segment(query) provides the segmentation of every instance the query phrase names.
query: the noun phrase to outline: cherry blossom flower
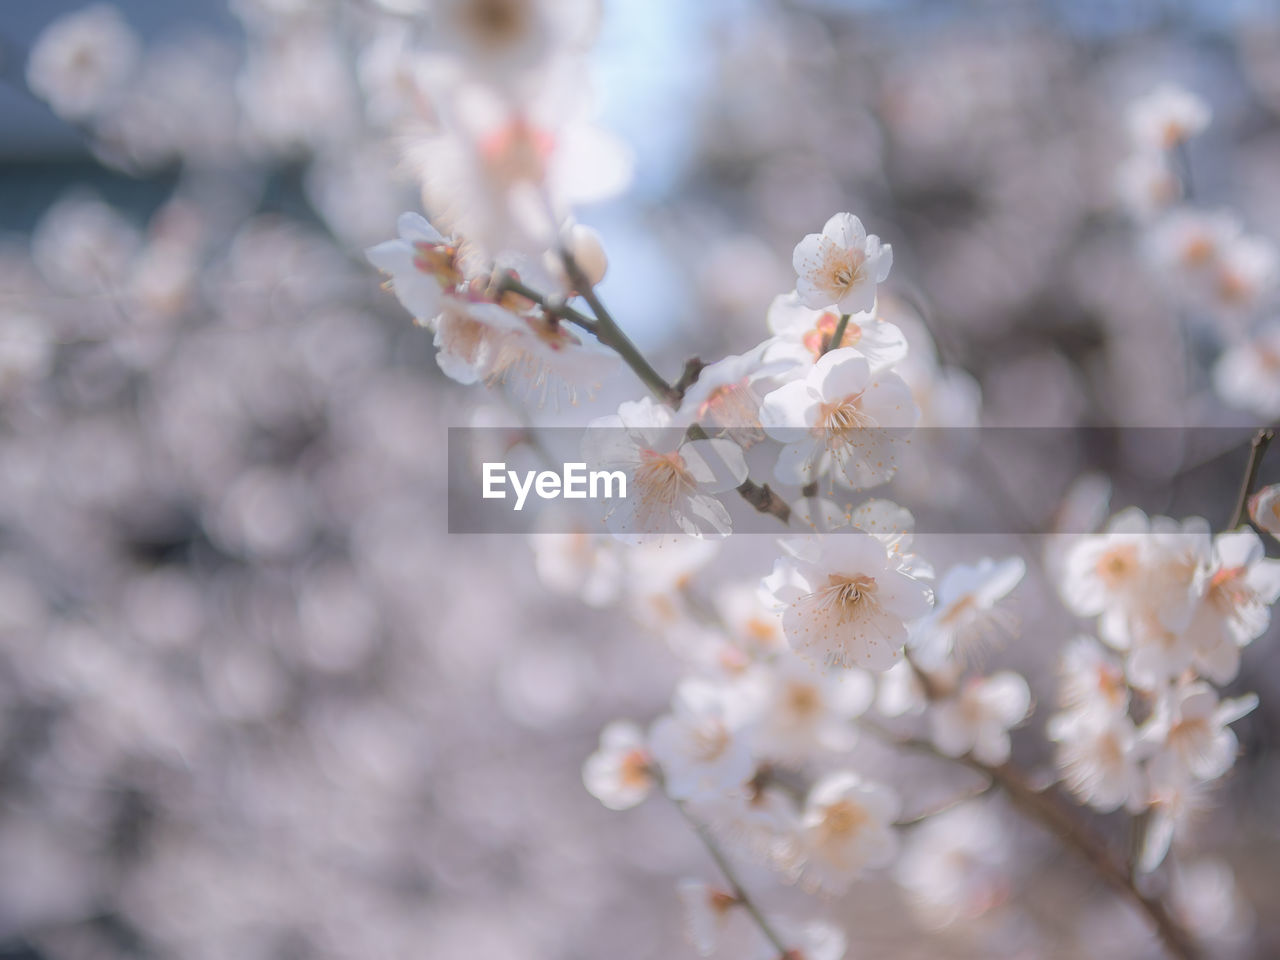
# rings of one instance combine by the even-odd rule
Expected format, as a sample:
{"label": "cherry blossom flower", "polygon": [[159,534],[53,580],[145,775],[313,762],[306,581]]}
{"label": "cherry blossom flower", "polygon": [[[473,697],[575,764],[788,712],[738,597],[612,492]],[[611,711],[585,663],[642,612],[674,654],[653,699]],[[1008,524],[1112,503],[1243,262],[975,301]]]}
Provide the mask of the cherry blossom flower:
{"label": "cherry blossom flower", "polygon": [[882,243],[877,235],[868,235],[860,219],[850,213],[838,213],[827,221],[821,234],[809,234],[794,248],[793,265],[798,275],[796,293],[802,305],[815,309],[837,308],[841,314],[865,313],[874,309],[877,285],[887,279],[892,263],[892,247]]}
{"label": "cherry blossom flower", "polygon": [[1249,314],[1274,289],[1277,278],[1280,274],[1280,255],[1274,242],[1266,238],[1250,235],[1241,235],[1233,238],[1222,248],[1211,279],[1210,303],[1229,315]]}
{"label": "cherry blossom flower", "polygon": [[765,438],[760,417],[761,393],[756,383],[781,371],[786,365],[778,362],[766,363],[763,359],[767,342],[743,355],[726,357],[703,368],[694,383],[685,391],[677,418],[697,422],[710,432],[719,433],[745,448]]}
{"label": "cherry blossom flower", "polygon": [[832,343],[840,318],[839,314],[830,310],[814,310],[804,305],[795,291],[776,297],[769,306],[767,324],[774,337],[765,344],[765,359],[805,365],[816,363],[827,350],[852,347],[867,359],[873,371],[886,369],[906,358],[908,349],[906,338],[897,326],[866,311],[850,315],[839,345]]}
{"label": "cherry blossom flower", "polygon": [[1082,535],[1066,555],[1060,587],[1065,604],[1080,616],[1099,616],[1100,637],[1117,649],[1128,649],[1136,632],[1147,628],[1184,629],[1201,588],[1210,539],[1207,522],[1198,517],[1179,523],[1165,517],[1147,518],[1143,512],[1133,507],[1114,516],[1102,534]]}
{"label": "cherry blossom flower", "polygon": [[458,244],[447,239],[419,214],[406,212],[398,220],[399,239],[384,242],[365,251],[369,261],[379,270],[389,276],[389,283],[398,300],[420,324],[432,327],[444,308],[443,299],[446,293],[453,293],[468,278],[464,276]]}
{"label": "cherry blossom flower", "polygon": [[560,244],[562,229],[574,206],[603,200],[621,191],[632,178],[632,160],[626,145],[589,121],[590,94],[576,75],[538,88],[527,102],[516,103],[481,84],[463,82],[451,87],[439,108],[449,122],[438,132],[416,138],[408,148],[409,163],[420,173],[425,207],[439,227],[466,238],[491,258],[506,251],[538,256]]}
{"label": "cherry blossom flower", "polygon": [[923,920],[932,926],[942,927],[961,919],[977,919],[1007,900],[1011,892],[1010,863],[1011,853],[1006,824],[992,811],[990,803],[967,802],[929,818],[907,833],[902,854],[895,868],[895,879],[910,894]]}
{"label": "cherry blossom flower", "polygon": [[903,658],[877,677],[877,695],[875,703],[876,709],[881,715],[892,718],[907,715],[923,714],[929,705],[929,697],[919,670]]}
{"label": "cherry blossom flower", "polygon": [[1051,718],[1047,727],[1048,738],[1058,743],[1057,762],[1067,786],[1084,802],[1098,810],[1108,812],[1124,807],[1130,812],[1139,812],[1147,803],[1146,781],[1140,763],[1137,734],[1129,717],[1090,709],[1058,714]]}
{"label": "cherry blossom flower", "polygon": [[872,700],[874,684],[870,676],[858,669],[834,673],[820,671],[808,661],[788,652],[759,669],[754,677],[761,686],[759,710],[754,724],[754,746],[759,755],[785,762],[824,751],[841,752],[849,750],[857,740],[851,720],[865,712]]}
{"label": "cherry blossom flower", "polygon": [[1175,839],[1184,836],[1189,825],[1209,809],[1209,787],[1206,783],[1181,777],[1166,779],[1168,775],[1177,773],[1169,769],[1157,768],[1149,772],[1150,790],[1149,816],[1137,862],[1138,870],[1143,873],[1151,873],[1165,860]]}
{"label": "cherry blossom flower", "polygon": [[1165,83],[1130,104],[1128,115],[1129,128],[1136,143],[1144,147],[1166,150],[1176,147],[1201,132],[1208,126],[1211,115],[1208,105],[1199,97],[1175,84]]}
{"label": "cherry blossom flower", "polygon": [[721,586],[714,598],[715,608],[726,627],[731,640],[748,662],[766,660],[788,650],[782,627],[780,612],[771,605],[759,581],[749,583],[734,583]]}
{"label": "cherry blossom flower", "polygon": [[1145,238],[1146,254],[1156,266],[1177,280],[1184,292],[1195,293],[1198,285],[1202,297],[1207,294],[1214,265],[1220,261],[1224,250],[1243,232],[1243,226],[1235,215],[1227,211],[1204,211],[1188,208],[1173,210],[1157,222]]}
{"label": "cherry blossom flower", "polygon": [[1234,764],[1238,750],[1237,738],[1228,726],[1257,707],[1258,697],[1252,694],[1239,698],[1221,701],[1212,687],[1202,681],[1192,681],[1167,692],[1158,703],[1155,714],[1143,730],[1143,741],[1155,747],[1149,763],[1153,781],[1168,784],[1193,779],[1204,781],[1214,780],[1226,773]]}
{"label": "cherry blossom flower", "polygon": [[678,531],[695,537],[730,533],[731,521],[727,509],[712,494],[735,488],[748,478],[741,448],[729,440],[716,438],[690,440],[670,410],[646,398],[620,405],[618,414],[592,420],[584,444],[584,456],[594,469],[621,470],[627,475],[627,497],[612,503],[608,519],[610,529],[622,537],[648,536]]}
{"label": "cherry blossom flower", "polygon": [[685,878],[678,883],[678,894],[685,913],[686,928],[693,945],[700,956],[709,956],[714,953],[726,928],[730,915],[739,902],[733,894],[701,881]]}
{"label": "cherry blossom flower", "polygon": [[1238,947],[1247,941],[1256,921],[1254,911],[1239,889],[1230,866],[1222,860],[1202,859],[1189,863],[1180,861],[1172,871],[1171,892],[1174,909],[1188,927],[1198,938],[1219,948]]}
{"label": "cherry blossom flower", "polygon": [[863,532],[808,538],[794,538],[781,541],[784,552],[764,584],[783,611],[783,629],[792,650],[827,667],[846,669],[855,666],[882,673],[900,659],[907,636],[906,622],[926,615],[930,609],[930,592],[924,584],[902,571],[879,539]]}
{"label": "cherry blossom flower", "polygon": [[531,544],[534,552],[535,568],[541,581],[556,592],[577,597],[585,604],[595,607],[607,606],[617,599],[622,590],[623,565],[616,540],[607,536],[579,530],[570,532],[545,532],[532,535]]}
{"label": "cherry blossom flower", "polygon": [[588,758],[583,767],[582,777],[588,791],[610,809],[621,810],[636,806],[646,798],[655,784],[652,768],[652,758],[647,748],[643,732],[634,723],[618,720],[607,725],[601,733],[599,749]]}
{"label": "cherry blossom flower", "polygon": [[1280,598],[1280,561],[1266,559],[1264,546],[1257,534],[1249,529],[1218,535],[1213,542],[1213,567],[1208,573],[1205,591],[1187,627],[1187,635],[1193,648],[1197,668],[1216,683],[1225,684],[1235,678],[1239,667],[1240,650],[1265,632],[1271,621],[1270,607]]}
{"label": "cherry blossom flower", "polygon": [[1176,678],[1193,663],[1194,651],[1191,639],[1185,631],[1169,629],[1161,624],[1152,610],[1135,623],[1125,665],[1125,674],[1130,684],[1137,689],[1148,691],[1159,689]]}
{"label": "cherry blossom flower", "polygon": [[434,55],[454,61],[464,69],[487,81],[513,90],[539,76],[537,69],[555,65],[552,58],[568,58],[585,49],[595,36],[600,16],[601,0],[438,0],[430,6]]}
{"label": "cherry blossom flower", "polygon": [[50,105],[55,112],[66,119],[76,121],[88,119],[113,102],[120,94],[134,69],[140,53],[140,42],[114,5],[96,3],[56,19],[39,35],[27,61],[26,78],[31,91]]}
{"label": "cherry blossom flower", "polygon": [[1182,197],[1182,184],[1173,170],[1165,153],[1151,150],[1139,150],[1128,157],[1117,172],[1117,191],[1122,202],[1137,217],[1144,218],[1163,211]]}
{"label": "cherry blossom flower", "polygon": [[761,407],[761,420],[768,435],[784,444],[774,471],[780,482],[806,484],[828,473],[858,490],[889,480],[895,469],[896,434],[915,425],[919,412],[904,381],[891,371],[872,372],[867,359],[849,347],[827,353],[801,379],[787,383],[767,395]]}
{"label": "cherry blossom flower", "polygon": [[434,319],[434,345],[437,349],[436,360],[441,370],[452,379],[463,385],[490,382],[502,368],[501,359],[509,342],[520,334],[523,321],[520,317],[496,303],[451,297],[441,301],[444,310]]}
{"label": "cherry blossom flower", "polygon": [[[786,960],[842,960],[846,955],[847,941],[844,933],[833,925],[825,922],[811,921],[801,924],[782,918],[770,918],[771,925],[788,947]],[[778,960],[777,947],[761,933],[757,933],[748,960]]]}
{"label": "cherry blossom flower", "polygon": [[983,764],[1000,765],[1009,759],[1011,745],[1008,731],[1025,719],[1031,704],[1030,692],[1025,680],[1017,673],[1002,671],[989,677],[966,681],[952,698],[936,703],[930,712],[931,740],[940,751],[950,756],[961,756],[970,753]]}
{"label": "cherry blossom flower", "polygon": [[986,557],[974,565],[955,565],[940,579],[935,595],[935,605],[930,614],[912,626],[911,648],[924,667],[938,667],[954,656],[967,657],[974,656],[1012,634],[1017,623],[1013,615],[998,605],[1017,585],[1025,574],[1025,563],[1021,558],[1013,557],[998,562]]}
{"label": "cherry blossom flower", "polygon": [[[599,232],[585,225],[575,223],[562,232],[564,246],[590,286],[594,287],[603,281],[608,269],[608,258]],[[558,287],[566,291],[572,291],[573,285],[567,273],[563,256],[559,250],[548,250],[543,254],[542,266]]]}
{"label": "cherry blossom flower", "polygon": [[1215,365],[1212,374],[1215,390],[1226,403],[1268,419],[1280,417],[1280,323],[1269,322],[1258,330],[1255,336],[1249,340],[1237,343],[1226,350]]}
{"label": "cherry blossom flower", "polygon": [[688,801],[690,808],[718,837],[754,859],[789,875],[794,866],[795,839],[799,826],[799,812],[790,792],[779,785],[753,780],[743,788],[720,794],[708,793],[697,795]]}
{"label": "cherry blossom flower", "polygon": [[694,678],[681,681],[674,698],[672,712],[655,721],[649,733],[649,748],[661,770],[666,791],[672,798],[685,799],[701,794],[727,792],[741,785],[751,777],[755,766],[744,728],[747,717],[743,702],[729,690]]}
{"label": "cherry blossom flower", "polygon": [[882,785],[864,780],[854,772],[840,771],[825,775],[809,792],[802,815],[797,854],[802,864],[802,876],[806,885],[839,894],[865,869],[887,866],[898,850],[898,838],[891,825],[900,811],[900,800],[893,791]]}
{"label": "cherry blossom flower", "polygon": [[1249,511],[1251,519],[1259,527],[1276,538],[1280,538],[1280,484],[1272,484],[1262,488],[1252,495],[1249,501]]}
{"label": "cherry blossom flower", "polygon": [[1060,674],[1061,678],[1060,701],[1067,710],[1085,713],[1100,713],[1110,715],[1123,715],[1127,713],[1130,701],[1130,693],[1126,680],[1124,667],[1092,637],[1080,636],[1069,643],[1061,658]]}

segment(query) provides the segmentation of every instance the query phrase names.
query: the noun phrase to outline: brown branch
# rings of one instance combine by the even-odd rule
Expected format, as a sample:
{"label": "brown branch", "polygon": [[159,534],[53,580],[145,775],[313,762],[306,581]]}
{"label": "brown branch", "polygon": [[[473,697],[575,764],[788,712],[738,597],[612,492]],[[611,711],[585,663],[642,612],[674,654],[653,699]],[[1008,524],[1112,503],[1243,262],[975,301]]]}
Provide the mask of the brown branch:
{"label": "brown branch", "polygon": [[678,397],[682,400],[688,389],[695,383],[706,365],[698,357],[693,357],[686,361],[684,368],[680,376],[674,384],[673,388]]}
{"label": "brown branch", "polygon": [[1257,480],[1261,465],[1270,444],[1275,436],[1275,430],[1271,428],[1263,428],[1253,436],[1250,446],[1250,455],[1242,481],[1236,505],[1227,529],[1234,530],[1243,524],[1248,514],[1248,501]]}
{"label": "brown branch", "polygon": [[1038,823],[1076,853],[1104,880],[1146,914],[1170,955],[1178,960],[1197,960],[1201,955],[1193,939],[1172,915],[1162,899],[1144,894],[1137,886],[1126,865],[1113,856],[1103,840],[1053,794],[1036,790],[1016,767],[1009,763],[998,766],[987,765],[969,755],[954,757],[941,753],[927,740],[897,735],[864,718],[861,724],[883,740],[901,748],[928,754],[943,760],[961,764],[982,775],[1002,789],[1021,812]]}

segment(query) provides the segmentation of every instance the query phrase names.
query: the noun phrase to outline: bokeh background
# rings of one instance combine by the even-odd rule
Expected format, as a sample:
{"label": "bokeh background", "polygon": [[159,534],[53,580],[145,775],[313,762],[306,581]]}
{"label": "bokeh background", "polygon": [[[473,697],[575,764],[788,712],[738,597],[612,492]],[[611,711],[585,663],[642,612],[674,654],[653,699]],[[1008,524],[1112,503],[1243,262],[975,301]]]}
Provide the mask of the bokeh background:
{"label": "bokeh background", "polygon": [[[646,721],[664,708],[678,667],[645,618],[588,609],[543,585],[523,539],[446,534],[444,429],[503,410],[501,397],[452,384],[361,254],[419,201],[397,158],[392,60],[377,50],[413,3],[122,0],[116,6],[144,43],[139,72],[115,118],[95,132],[58,118],[25,88],[25,58],[40,30],[79,1],[0,5],[0,636],[0,956],[7,960],[131,958],[635,958],[688,956],[674,881],[713,869],[674,811],[657,803],[611,815],[583,790],[579,770],[603,723],[619,714]],[[1194,89],[1214,107],[1213,125],[1188,151],[1198,203],[1232,208],[1263,235],[1280,222],[1280,21],[1265,2],[911,2],[606,0],[595,61],[602,122],[635,151],[637,178],[623,198],[579,212],[602,233],[612,266],[601,292],[625,328],[673,374],[685,356],[742,352],[762,339],[768,301],[791,287],[790,248],[837,210],[853,210],[896,249],[891,293],[932,332],[940,361],[979,384],[988,425],[1250,425],[1257,419],[1214,396],[1208,370],[1222,344],[1209,322],[1162,295],[1114,186],[1125,153],[1124,104],[1167,79]],[[1007,876],[980,917],[930,931],[890,880],[873,877],[840,902],[819,902],[748,870],[764,899],[794,913],[831,915],[848,931],[854,958],[1155,956],[1141,925],[1035,829],[1007,817]],[[1280,726],[1280,665],[1270,636],[1248,650],[1240,688],[1258,691],[1263,706],[1238,726],[1246,754],[1199,823],[1190,850],[1232,864],[1237,900],[1206,887],[1220,955],[1268,957],[1280,952],[1280,773],[1272,746]],[[1000,661],[1026,671],[1041,704],[1015,752],[1033,766],[1049,758],[1039,729],[1052,697],[1055,650],[1082,626],[1058,611],[1043,570],[1019,589],[1025,636]],[[858,756],[921,802],[949,788],[927,760],[901,760],[865,743]],[[936,543],[935,561],[1041,547],[1033,541]],[[729,567],[747,579],[769,570],[770,538],[749,537]],[[1219,526],[1231,511],[1243,453],[1222,462]],[[638,390],[623,384],[558,420],[602,414]]]}

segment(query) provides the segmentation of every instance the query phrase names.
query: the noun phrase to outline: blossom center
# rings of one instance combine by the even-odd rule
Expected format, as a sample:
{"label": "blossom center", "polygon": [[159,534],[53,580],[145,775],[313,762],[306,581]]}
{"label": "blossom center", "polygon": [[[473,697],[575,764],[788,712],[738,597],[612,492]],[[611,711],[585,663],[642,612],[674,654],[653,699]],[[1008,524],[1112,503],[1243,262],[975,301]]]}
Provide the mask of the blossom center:
{"label": "blossom center", "polygon": [[801,683],[793,683],[788,686],[786,694],[786,704],[790,713],[797,717],[804,718],[810,717],[819,712],[821,705],[821,697],[816,687],[811,684]]}
{"label": "blossom center", "polygon": [[715,719],[698,725],[694,730],[691,739],[691,753],[694,759],[701,763],[708,764],[717,760],[728,748],[731,738],[724,724]]}
{"label": "blossom center", "polygon": [[856,431],[873,424],[872,418],[861,407],[862,392],[858,392],[820,406],[818,422],[827,435],[834,438],[843,438]]}
{"label": "blossom center", "polygon": [[851,840],[859,834],[869,821],[870,817],[864,807],[850,800],[844,799],[831,804],[825,809],[821,825],[821,830],[827,840],[838,842]]}
{"label": "blossom center", "polygon": [[635,473],[636,480],[642,491],[642,499],[670,507],[680,496],[695,488],[695,481],[684,460],[677,450],[664,453],[645,449],[640,454],[641,462]]}
{"label": "blossom center", "polygon": [[1114,547],[1101,555],[1097,562],[1096,573],[1106,586],[1114,589],[1133,577],[1137,570],[1137,554],[1136,547],[1129,544]]}
{"label": "blossom center", "polygon": [[834,608],[837,615],[837,622],[845,623],[866,612],[873,606],[878,606],[875,596],[877,589],[876,579],[865,575],[845,575],[833,574],[828,577],[828,584],[820,593],[820,599],[824,606]]}
{"label": "blossom center", "polygon": [[821,358],[825,351],[842,347],[855,346],[860,342],[862,335],[861,327],[851,320],[847,324],[840,343],[832,343],[839,320],[837,315],[829,311],[823,313],[813,328],[804,334],[803,343],[816,360]]}

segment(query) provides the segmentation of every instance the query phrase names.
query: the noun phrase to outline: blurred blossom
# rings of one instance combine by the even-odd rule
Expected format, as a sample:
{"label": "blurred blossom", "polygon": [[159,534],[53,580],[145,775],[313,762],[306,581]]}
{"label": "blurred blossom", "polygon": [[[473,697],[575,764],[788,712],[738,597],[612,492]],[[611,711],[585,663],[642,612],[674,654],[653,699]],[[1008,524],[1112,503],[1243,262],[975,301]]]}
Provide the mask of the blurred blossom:
{"label": "blurred blossom", "polygon": [[[9,137],[0,291],[0,954],[55,958],[740,957],[1154,955],[1150,902],[1212,956],[1270,956],[1280,935],[1264,901],[1280,882],[1263,810],[1275,773],[1276,451],[1263,462],[1235,530],[1248,431],[1280,416],[1276,155],[1280,30],[1273,16],[1192,5],[1158,19],[1057,4],[1024,18],[970,3],[943,17],[912,4],[606,4],[593,0],[230,0],[226,5],[15,10],[15,25],[44,24],[8,70],[75,138]],[[486,459],[534,470],[569,446],[545,427],[593,424],[591,453],[625,465],[644,494],[595,526],[544,511],[530,537],[450,535],[451,486]],[[1053,456],[1009,455],[973,488],[925,443],[888,444],[884,429],[1040,428],[1156,425],[1182,429],[1177,457],[1153,466],[1102,440]],[[1034,817],[1040,799],[1073,818],[1142,896],[1111,896]],[[938,536],[890,496],[963,519],[1018,508],[1043,535]],[[1139,466],[1166,487],[1168,517],[1129,506]],[[977,796],[1021,776],[1030,804]],[[449,426],[487,428],[473,449],[450,449]]]}
{"label": "blurred blossom", "polygon": [[66,15],[48,26],[30,53],[27,64],[27,81],[31,89],[61,115],[71,120],[83,120],[102,109],[118,94],[134,68],[139,54],[139,42],[115,6],[100,2]]}

